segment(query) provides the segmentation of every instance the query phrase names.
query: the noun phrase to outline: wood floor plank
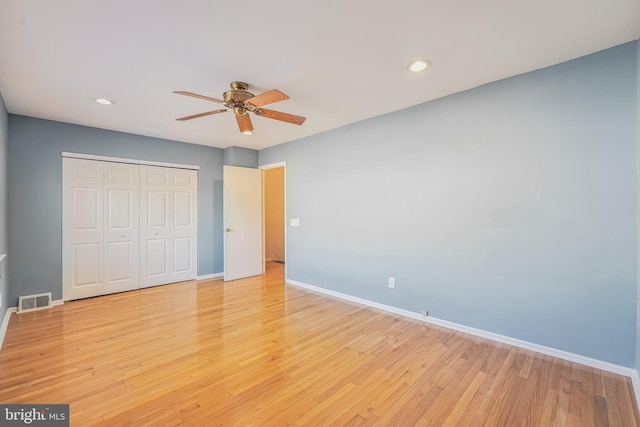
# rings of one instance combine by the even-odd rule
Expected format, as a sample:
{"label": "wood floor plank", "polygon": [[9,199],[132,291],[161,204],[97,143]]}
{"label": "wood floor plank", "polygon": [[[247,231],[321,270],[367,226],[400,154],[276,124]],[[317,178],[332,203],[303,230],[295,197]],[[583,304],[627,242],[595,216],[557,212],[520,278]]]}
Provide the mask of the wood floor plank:
{"label": "wood floor plank", "polygon": [[621,413],[627,421],[624,421],[632,425],[635,423],[640,425],[640,412],[638,406],[633,404],[636,399],[631,379],[627,378],[623,383],[616,380],[616,385],[618,389],[619,400],[621,407],[622,405]]}
{"label": "wood floor plank", "polygon": [[533,395],[530,400],[526,417],[522,425],[525,427],[532,427],[542,425],[540,421],[542,416],[546,396],[549,389],[549,382],[552,364],[552,358],[549,356],[537,357],[540,363],[539,371],[533,373],[533,377],[537,376],[538,380]]}
{"label": "wood floor plank", "polygon": [[582,370],[582,376],[581,387],[582,393],[581,400],[581,419],[584,427],[595,427],[594,398],[593,390],[594,386],[593,369],[586,366],[579,366]]}
{"label": "wood floor plank", "polygon": [[[605,391],[607,398],[607,411],[609,418],[609,425],[616,426],[621,425],[619,426],[628,425],[624,422],[628,422],[631,417],[627,417],[623,410],[623,405],[617,404],[620,400],[621,396],[618,395],[618,390],[616,378],[613,374],[608,373],[604,373],[603,376],[604,377]],[[609,404],[614,401],[613,405]]]}
{"label": "wood floor plank", "polygon": [[607,403],[605,398],[601,396],[594,396],[594,413],[595,417],[594,420],[596,426],[604,426],[606,427],[610,425],[609,420],[607,407]]}
{"label": "wood floor plank", "polygon": [[510,351],[507,346],[501,344],[499,345],[491,345],[491,350],[480,371],[486,374],[480,386],[469,403],[464,409],[464,411],[457,423],[460,426],[472,426],[475,419],[480,425],[484,422],[481,415],[489,409],[485,409],[489,406],[487,396],[494,384],[502,366]]}
{"label": "wood floor plank", "polygon": [[531,358],[532,354],[526,351],[525,358],[524,369],[521,368],[517,382],[519,386],[515,395],[514,404],[510,406],[509,410],[504,412],[501,418],[505,425],[522,425],[526,422],[531,405],[532,400],[538,387],[538,383],[541,377],[540,374],[541,366],[544,362],[544,358],[538,357]]}
{"label": "wood floor plank", "polygon": [[571,364],[572,363],[560,360],[558,364],[560,367],[560,372],[558,392],[555,412],[552,421],[553,421],[552,426],[566,426],[568,421],[569,404],[571,383],[570,384]]}
{"label": "wood floor plank", "polygon": [[100,425],[109,426],[132,425],[237,425],[282,426],[287,425],[352,426],[393,425],[432,426],[638,426],[639,418],[634,393],[628,378],[465,334],[286,285],[282,265],[269,262],[266,275],[226,283],[220,280],[192,281],[72,302],[50,309],[12,316],[0,355],[0,402],[5,403],[69,403],[72,426]]}

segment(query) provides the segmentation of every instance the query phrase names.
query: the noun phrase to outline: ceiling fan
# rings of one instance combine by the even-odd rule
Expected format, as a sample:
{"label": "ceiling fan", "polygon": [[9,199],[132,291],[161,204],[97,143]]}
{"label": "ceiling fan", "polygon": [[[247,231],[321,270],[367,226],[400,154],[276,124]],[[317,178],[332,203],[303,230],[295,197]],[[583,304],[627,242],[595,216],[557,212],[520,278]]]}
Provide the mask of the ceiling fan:
{"label": "ceiling fan", "polygon": [[215,114],[231,111],[234,113],[241,133],[249,135],[253,133],[253,126],[250,117],[248,113],[251,112],[259,116],[282,121],[298,125],[302,125],[306,118],[282,112],[261,108],[262,106],[273,103],[289,99],[289,97],[276,89],[271,90],[256,96],[248,91],[249,85],[243,82],[235,81],[230,84],[231,89],[223,93],[223,100],[213,98],[185,91],[174,91],[174,93],[201,99],[218,103],[225,105],[228,109],[220,109],[175,119],[179,121],[184,121]]}

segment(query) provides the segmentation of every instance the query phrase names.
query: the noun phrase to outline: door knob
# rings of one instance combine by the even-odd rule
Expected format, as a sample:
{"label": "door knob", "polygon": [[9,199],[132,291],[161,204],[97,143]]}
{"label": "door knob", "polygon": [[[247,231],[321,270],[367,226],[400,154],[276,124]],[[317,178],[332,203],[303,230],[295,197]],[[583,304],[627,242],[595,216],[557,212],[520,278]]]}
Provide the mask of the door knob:
{"label": "door knob", "polygon": [[226,228],[225,230],[226,232],[230,232],[232,230],[230,228]]}
{"label": "door knob", "polygon": [[122,236],[121,234],[121,238],[125,238],[125,237],[124,233]]}

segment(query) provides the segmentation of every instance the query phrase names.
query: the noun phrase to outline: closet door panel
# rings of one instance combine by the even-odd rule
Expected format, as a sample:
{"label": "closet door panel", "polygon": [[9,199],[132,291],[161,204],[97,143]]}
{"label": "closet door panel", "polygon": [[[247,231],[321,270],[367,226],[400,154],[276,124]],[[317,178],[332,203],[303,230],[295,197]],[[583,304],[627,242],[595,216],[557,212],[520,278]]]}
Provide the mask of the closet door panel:
{"label": "closet door panel", "polygon": [[197,172],[193,170],[148,166],[140,166],[141,178],[141,241],[144,248],[141,252],[141,286],[151,286],[187,280],[195,279],[197,274]]}
{"label": "closet door panel", "polygon": [[141,287],[153,286],[172,282],[171,272],[173,268],[170,246],[172,214],[171,207],[172,203],[171,184],[171,169],[162,167],[140,166],[141,230],[140,234],[142,251],[140,255],[141,275]]}
{"label": "closet door panel", "polygon": [[106,269],[108,282],[112,284],[121,283],[125,281],[136,280],[131,273],[132,268],[138,269],[133,266],[131,261],[132,253],[132,246],[131,242],[108,242],[106,250]]}
{"label": "closet door panel", "polygon": [[191,237],[179,237],[173,239],[174,267],[174,274],[189,274],[194,268],[194,263],[192,251],[193,242]]}
{"label": "closet door panel", "polygon": [[192,170],[174,169],[172,178],[173,206],[172,241],[173,245],[173,275],[174,281],[195,280],[197,273],[197,171]]}
{"label": "closet door panel", "polygon": [[80,295],[87,296],[99,295],[101,291],[101,257],[102,249],[100,243],[75,243],[72,248],[73,256],[72,287],[80,293]]}
{"label": "closet door panel", "polygon": [[169,274],[168,265],[168,243],[167,239],[155,239],[151,238],[147,240],[147,266],[146,273],[149,278],[156,279],[161,281],[166,280]]}
{"label": "closet door panel", "polygon": [[63,245],[62,250],[63,272],[63,296],[64,300],[84,298],[103,294],[104,289],[103,282],[103,268],[102,264],[104,240],[103,231],[103,166],[102,162],[63,158]]}
{"label": "closet door panel", "polygon": [[104,259],[105,273],[105,288],[104,293],[120,292],[139,288],[139,178],[139,165],[112,163],[105,162],[105,209],[104,213],[105,223],[105,255]]}

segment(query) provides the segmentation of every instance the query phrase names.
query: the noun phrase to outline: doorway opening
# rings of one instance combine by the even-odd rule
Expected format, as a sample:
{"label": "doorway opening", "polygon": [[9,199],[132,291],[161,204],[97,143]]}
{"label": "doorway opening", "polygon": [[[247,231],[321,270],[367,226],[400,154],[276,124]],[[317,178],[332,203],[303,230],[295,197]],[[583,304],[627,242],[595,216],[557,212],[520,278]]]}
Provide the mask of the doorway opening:
{"label": "doorway opening", "polygon": [[286,264],[286,231],[285,223],[286,219],[285,210],[286,203],[285,190],[285,167],[283,163],[262,166],[263,172],[263,194],[264,206],[263,211],[264,249],[263,253],[265,263]]}

